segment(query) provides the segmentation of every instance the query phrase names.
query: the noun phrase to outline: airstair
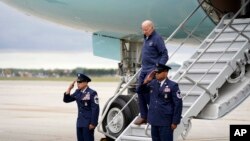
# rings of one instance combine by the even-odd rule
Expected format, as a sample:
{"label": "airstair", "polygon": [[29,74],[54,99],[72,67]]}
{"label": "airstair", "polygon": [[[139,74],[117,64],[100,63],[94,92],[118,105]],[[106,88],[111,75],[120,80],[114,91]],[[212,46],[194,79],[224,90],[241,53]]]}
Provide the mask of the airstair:
{"label": "airstair", "polygon": [[[172,78],[172,80],[178,82],[183,98],[183,106],[182,119],[174,133],[174,137],[176,141],[181,135],[184,139],[191,127],[191,120],[194,118],[217,119],[224,115],[230,111],[246,98],[247,98],[250,93],[250,83],[248,71],[250,72],[248,65],[250,62],[250,18],[240,19],[236,19],[237,13],[233,16],[229,14],[224,16],[219,23],[200,45],[196,52],[192,56],[191,58],[187,60]],[[135,125],[134,126],[133,121],[115,141],[151,141],[150,132],[150,125],[143,125],[139,126]]]}

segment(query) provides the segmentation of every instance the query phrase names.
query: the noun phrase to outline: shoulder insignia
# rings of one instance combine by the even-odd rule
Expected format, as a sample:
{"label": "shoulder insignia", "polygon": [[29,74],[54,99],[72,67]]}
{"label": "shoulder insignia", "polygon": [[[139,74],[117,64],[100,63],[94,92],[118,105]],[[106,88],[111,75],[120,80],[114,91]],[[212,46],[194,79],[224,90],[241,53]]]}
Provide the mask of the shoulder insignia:
{"label": "shoulder insignia", "polygon": [[176,93],[177,98],[182,99],[182,96],[180,91],[179,89]]}
{"label": "shoulder insignia", "polygon": [[94,98],[94,100],[95,104],[99,104],[99,99],[97,94]]}

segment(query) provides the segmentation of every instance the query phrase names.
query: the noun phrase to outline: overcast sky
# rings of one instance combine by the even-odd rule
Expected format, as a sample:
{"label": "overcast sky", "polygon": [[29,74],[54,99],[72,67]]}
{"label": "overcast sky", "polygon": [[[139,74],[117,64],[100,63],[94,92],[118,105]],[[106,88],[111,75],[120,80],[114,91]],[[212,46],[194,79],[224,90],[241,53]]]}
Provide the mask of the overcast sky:
{"label": "overcast sky", "polygon": [[49,22],[26,14],[6,5],[0,1],[0,68],[39,68],[50,69],[61,68],[70,69],[78,67],[93,68],[117,68],[117,61],[112,60],[94,56],[92,54],[92,47],[91,33],[88,33],[60,25]]}

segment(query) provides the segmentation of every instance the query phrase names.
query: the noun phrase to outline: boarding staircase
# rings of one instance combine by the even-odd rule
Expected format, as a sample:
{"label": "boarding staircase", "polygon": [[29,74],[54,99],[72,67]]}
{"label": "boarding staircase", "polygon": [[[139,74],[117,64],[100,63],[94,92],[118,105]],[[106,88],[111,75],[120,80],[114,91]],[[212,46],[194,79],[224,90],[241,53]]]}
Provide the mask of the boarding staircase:
{"label": "boarding staircase", "polygon": [[[191,119],[200,117],[202,118],[215,119],[220,117],[235,107],[250,94],[250,83],[249,78],[244,74],[248,68],[244,67],[250,63],[250,18],[246,19],[236,19],[236,16],[225,15],[220,22],[201,44],[197,50],[190,59],[186,61],[178,71],[171,79],[178,82],[183,98],[183,109],[181,122],[175,130],[174,135],[176,141],[181,135],[184,139],[191,127]],[[133,121],[115,141],[151,141],[150,132],[150,125],[142,125],[140,126],[134,125]],[[219,90],[223,87],[232,87],[235,83],[234,92],[227,96],[227,90],[221,91]],[[237,83],[241,83],[244,82],[243,86],[239,87]],[[214,110],[219,111],[214,116]],[[223,96],[223,99],[219,98]]]}
{"label": "boarding staircase", "polygon": [[[248,0],[237,13],[233,15],[229,14],[225,15],[210,34],[203,40],[195,53],[183,65],[171,79],[178,83],[183,96],[183,106],[182,119],[174,133],[174,140],[177,140],[181,136],[185,139],[191,127],[191,121],[193,118],[212,119],[216,119],[221,117],[236,107],[245,99],[250,95],[250,39],[250,19],[236,19],[237,16],[249,2],[250,0]],[[129,101],[127,101],[125,106],[115,115],[113,115],[112,120],[105,125],[106,131],[102,130],[101,126],[107,113],[109,108],[114,100],[120,96],[123,92],[133,84],[135,84],[135,80],[141,70],[139,69],[125,84],[123,80],[119,86],[114,95],[105,106],[102,117],[98,125],[98,131],[109,137],[118,141],[144,141],[151,140],[150,133],[151,128],[149,124],[138,126],[134,125],[132,121],[122,133],[117,137],[111,134],[108,129],[111,123],[119,121],[121,113],[133,100],[137,95],[133,95]],[[166,44],[183,27],[183,31],[188,33],[188,37],[184,41],[191,37],[194,39],[200,40],[193,34],[202,23],[208,16],[204,17],[191,32],[184,29],[184,26],[190,18],[206,1],[204,0],[178,27],[170,36],[166,41]],[[185,44],[181,42],[179,47],[170,56],[170,60],[175,53]],[[125,86],[121,87],[123,83]]]}

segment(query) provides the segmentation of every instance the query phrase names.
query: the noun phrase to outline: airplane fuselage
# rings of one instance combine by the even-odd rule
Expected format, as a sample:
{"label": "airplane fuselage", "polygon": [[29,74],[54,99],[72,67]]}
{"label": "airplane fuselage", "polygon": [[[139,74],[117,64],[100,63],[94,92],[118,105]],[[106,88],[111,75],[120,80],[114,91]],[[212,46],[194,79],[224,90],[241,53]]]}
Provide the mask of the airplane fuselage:
{"label": "airplane fuselage", "polygon": [[[194,9],[200,4],[197,0],[158,0],[154,1],[148,0],[139,0],[135,1],[131,0],[122,1],[116,0],[96,0],[94,1],[78,0],[71,1],[65,0],[0,0],[28,14],[36,16],[54,22],[68,26],[86,31],[117,38],[121,38],[126,37],[132,35],[141,35],[141,22],[147,19],[154,21],[157,30],[161,35],[167,36],[171,34],[176,28],[190,13]],[[213,21],[208,21],[200,28],[199,33],[201,34],[211,29],[214,25]],[[200,10],[198,14],[195,17],[200,17],[206,14],[203,10]],[[193,25],[193,21],[197,20],[195,18],[188,24],[191,28]]]}

